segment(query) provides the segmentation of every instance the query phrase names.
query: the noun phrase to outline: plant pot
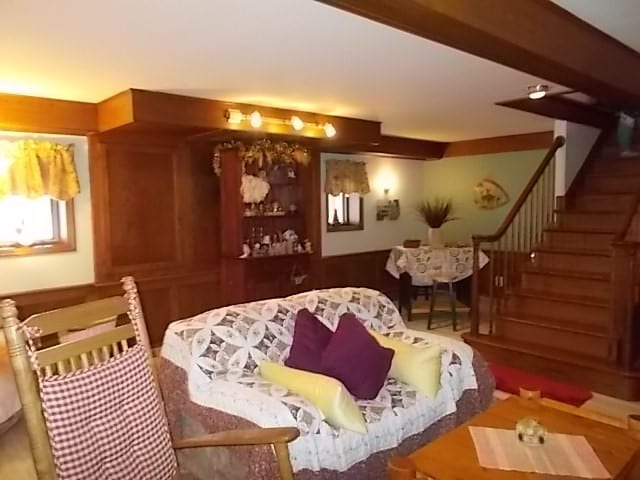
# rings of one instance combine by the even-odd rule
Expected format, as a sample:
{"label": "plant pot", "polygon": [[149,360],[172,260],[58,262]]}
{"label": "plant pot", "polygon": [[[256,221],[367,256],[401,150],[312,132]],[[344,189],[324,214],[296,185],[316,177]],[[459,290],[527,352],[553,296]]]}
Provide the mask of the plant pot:
{"label": "plant pot", "polygon": [[427,244],[434,248],[442,248],[444,245],[442,241],[441,234],[441,228],[435,228],[429,227],[427,234]]}

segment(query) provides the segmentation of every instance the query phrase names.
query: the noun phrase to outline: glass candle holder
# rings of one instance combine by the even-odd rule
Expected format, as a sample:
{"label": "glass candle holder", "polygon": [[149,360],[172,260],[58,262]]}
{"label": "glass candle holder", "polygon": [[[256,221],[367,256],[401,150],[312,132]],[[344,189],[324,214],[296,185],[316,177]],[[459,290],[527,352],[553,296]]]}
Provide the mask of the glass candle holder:
{"label": "glass candle holder", "polygon": [[536,419],[532,417],[524,417],[517,422],[515,430],[519,441],[524,444],[531,446],[537,446],[544,445],[547,435],[547,429]]}

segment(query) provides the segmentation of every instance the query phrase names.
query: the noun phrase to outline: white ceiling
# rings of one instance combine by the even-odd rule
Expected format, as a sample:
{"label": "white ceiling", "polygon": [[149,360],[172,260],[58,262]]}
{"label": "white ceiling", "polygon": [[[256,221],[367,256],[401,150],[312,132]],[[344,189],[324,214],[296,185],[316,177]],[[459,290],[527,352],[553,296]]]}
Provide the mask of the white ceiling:
{"label": "white ceiling", "polygon": [[640,53],[640,0],[552,0],[557,4],[579,17],[634,49]]}
{"label": "white ceiling", "polygon": [[[120,0],[100,1],[0,0],[0,91],[74,100],[98,101],[131,87],[234,101],[271,105],[382,121],[384,133],[447,141],[540,131],[552,129],[552,120],[492,105],[495,101],[524,96],[527,86],[538,82],[537,78],[337,10],[311,0]],[[610,0],[561,0],[568,5],[589,4],[588,13],[599,17],[610,11]],[[615,0],[617,4],[640,4],[638,0]]]}

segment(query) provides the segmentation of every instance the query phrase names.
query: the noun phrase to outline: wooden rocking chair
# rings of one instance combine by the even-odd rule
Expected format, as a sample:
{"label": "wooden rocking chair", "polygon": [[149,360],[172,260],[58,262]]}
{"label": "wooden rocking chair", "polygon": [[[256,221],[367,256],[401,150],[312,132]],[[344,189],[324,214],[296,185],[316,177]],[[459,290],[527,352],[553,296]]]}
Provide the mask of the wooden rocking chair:
{"label": "wooden rocking chair", "polygon": [[[38,480],[54,480],[67,476],[75,468],[76,478],[87,478],[87,445],[80,445],[71,427],[82,429],[84,425],[78,425],[78,412],[84,408],[92,415],[94,406],[89,398],[100,399],[95,408],[110,400],[106,398],[128,391],[130,398],[116,399],[116,405],[126,404],[131,410],[131,392],[139,385],[143,394],[133,396],[142,403],[132,417],[136,425],[108,438],[107,445],[128,440],[139,430],[144,440],[134,448],[148,448],[156,442],[158,447],[142,455],[144,462],[164,462],[161,475],[142,475],[138,478],[177,479],[175,450],[217,446],[272,445],[277,458],[281,480],[294,479],[287,444],[300,436],[297,428],[261,428],[218,432],[190,439],[182,439],[171,442],[159,389],[153,372],[150,346],[135,282],[132,277],[125,277],[122,281],[125,294],[34,315],[20,323],[15,302],[9,299],[0,302],[0,315],[17,384]],[[112,421],[122,421],[122,412],[117,411],[102,424],[110,427]],[[97,397],[110,377],[117,386]],[[126,475],[112,478],[136,478],[127,471]],[[114,468],[125,469],[117,461]],[[159,472],[157,468],[151,466],[149,472]],[[90,468],[102,464],[102,458]],[[71,470],[61,471],[71,464]]]}

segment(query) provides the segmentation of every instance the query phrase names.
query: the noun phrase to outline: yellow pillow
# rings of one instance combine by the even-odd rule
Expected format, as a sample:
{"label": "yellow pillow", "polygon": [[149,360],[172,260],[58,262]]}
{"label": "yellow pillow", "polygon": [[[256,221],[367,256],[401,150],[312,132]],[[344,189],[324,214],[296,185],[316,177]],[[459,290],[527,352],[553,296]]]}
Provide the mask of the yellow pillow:
{"label": "yellow pillow", "polygon": [[294,393],[301,396],[319,409],[327,422],[334,427],[347,429],[361,433],[367,433],[367,426],[360,410],[352,396],[341,382],[334,378],[323,375],[292,368],[273,362],[263,362],[260,366],[260,373],[262,377],[271,382],[282,386]]}
{"label": "yellow pillow", "polygon": [[423,348],[410,345],[400,340],[392,339],[370,329],[369,332],[378,342],[382,347],[393,349],[395,353],[391,365],[389,376],[412,386],[429,398],[434,398],[440,388],[441,362],[441,349],[439,345],[431,345]]}

